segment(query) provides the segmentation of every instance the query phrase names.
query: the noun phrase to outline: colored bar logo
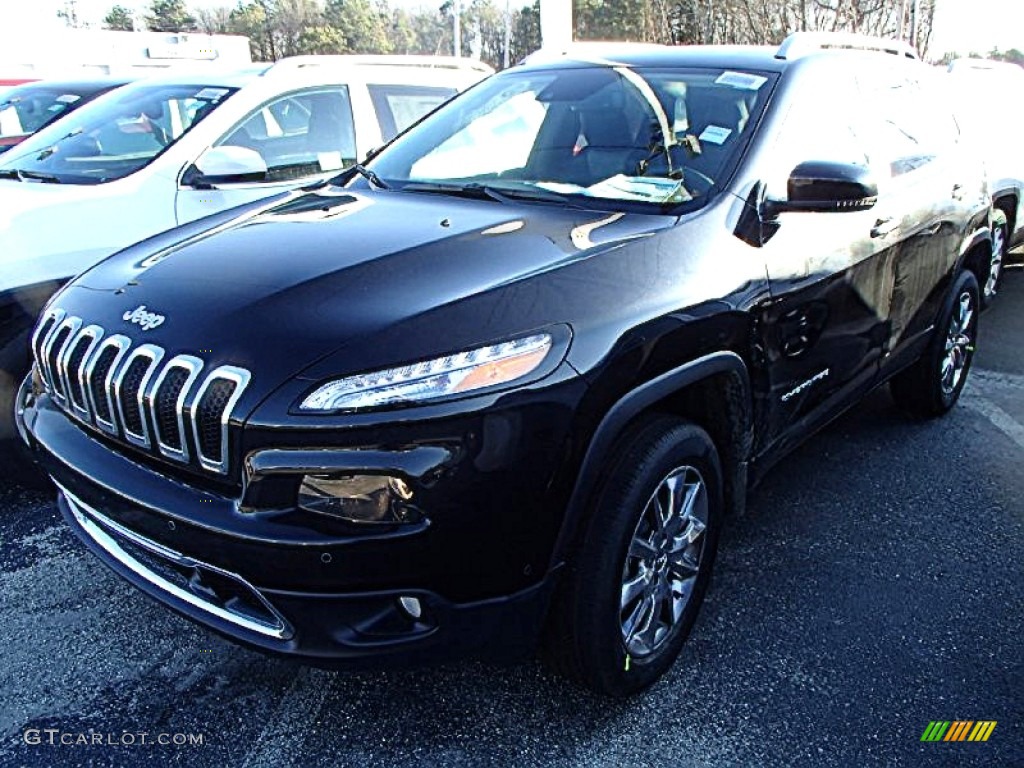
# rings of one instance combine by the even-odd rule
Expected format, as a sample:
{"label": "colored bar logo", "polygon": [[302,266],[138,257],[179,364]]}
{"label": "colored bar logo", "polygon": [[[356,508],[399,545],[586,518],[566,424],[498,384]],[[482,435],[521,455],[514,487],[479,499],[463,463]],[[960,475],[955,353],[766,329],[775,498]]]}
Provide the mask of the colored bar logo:
{"label": "colored bar logo", "polygon": [[965,741],[978,742],[987,741],[997,724],[997,721],[930,721],[920,739],[924,742],[936,742],[940,741],[953,742],[961,742]]}

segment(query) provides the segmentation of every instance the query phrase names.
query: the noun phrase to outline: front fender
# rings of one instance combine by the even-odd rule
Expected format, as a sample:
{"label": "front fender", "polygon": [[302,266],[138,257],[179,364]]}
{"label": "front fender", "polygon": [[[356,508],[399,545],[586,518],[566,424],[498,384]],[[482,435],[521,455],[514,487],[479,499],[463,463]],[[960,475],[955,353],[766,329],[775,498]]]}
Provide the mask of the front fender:
{"label": "front fender", "polygon": [[600,482],[601,474],[623,430],[643,412],[674,394],[710,377],[723,374],[732,377],[740,391],[738,410],[739,424],[733,425],[738,437],[739,449],[731,462],[723,461],[725,471],[732,474],[731,481],[744,487],[733,492],[733,497],[739,496],[732,506],[741,506],[746,482],[746,470],[751,443],[752,415],[751,383],[747,367],[740,355],[730,351],[718,351],[703,356],[672,369],[634,388],[613,404],[600,421],[585,453],[566,509],[561,528],[552,553],[551,568],[559,567],[567,558],[584,521],[594,489]]}

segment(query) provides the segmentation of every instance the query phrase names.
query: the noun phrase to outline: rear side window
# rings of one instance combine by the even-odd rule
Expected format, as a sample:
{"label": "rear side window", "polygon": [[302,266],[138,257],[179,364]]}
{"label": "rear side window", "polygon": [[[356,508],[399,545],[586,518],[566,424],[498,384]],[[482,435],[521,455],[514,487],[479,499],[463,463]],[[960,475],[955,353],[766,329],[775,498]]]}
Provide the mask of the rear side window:
{"label": "rear side window", "polygon": [[348,90],[344,85],[287,94],[263,105],[227,134],[217,145],[242,147],[254,150],[265,160],[268,169],[266,182],[286,181],[338,170],[356,161],[356,148],[354,126]]}
{"label": "rear side window", "polygon": [[867,108],[858,123],[857,130],[866,140],[872,165],[880,175],[896,178],[927,167],[957,140],[958,130],[950,112],[937,102],[934,93],[928,94],[915,78],[894,76],[890,78],[862,79],[864,102]]}
{"label": "rear side window", "polygon": [[385,142],[389,141],[406,128],[456,94],[455,88],[421,86],[368,84],[368,89],[381,129],[382,138]]}

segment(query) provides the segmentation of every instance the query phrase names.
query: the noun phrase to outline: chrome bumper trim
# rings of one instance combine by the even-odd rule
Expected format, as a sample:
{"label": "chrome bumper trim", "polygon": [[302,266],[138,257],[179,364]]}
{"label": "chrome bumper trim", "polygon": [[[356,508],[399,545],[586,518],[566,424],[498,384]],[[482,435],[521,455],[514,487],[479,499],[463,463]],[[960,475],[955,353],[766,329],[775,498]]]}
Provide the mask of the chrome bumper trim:
{"label": "chrome bumper trim", "polygon": [[[250,631],[280,640],[288,639],[295,634],[290,624],[262,595],[258,590],[238,575],[184,555],[146,538],[124,527],[95,510],[58,483],[57,486],[68,503],[77,522],[90,538],[112,557],[142,579],[186,604]],[[174,584],[149,568],[126,551],[107,530],[156,556],[185,567],[197,567],[209,571],[234,582],[248,591],[276,620],[275,624],[265,623],[229,610],[206,600]]]}

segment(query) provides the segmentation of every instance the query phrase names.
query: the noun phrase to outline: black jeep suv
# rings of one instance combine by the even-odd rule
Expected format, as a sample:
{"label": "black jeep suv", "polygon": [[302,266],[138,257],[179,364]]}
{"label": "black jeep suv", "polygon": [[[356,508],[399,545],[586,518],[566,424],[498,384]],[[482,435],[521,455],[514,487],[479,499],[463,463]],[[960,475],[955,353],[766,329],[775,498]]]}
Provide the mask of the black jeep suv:
{"label": "black jeep suv", "polygon": [[743,508],[746,490],[774,460],[887,379],[897,402],[925,416],[949,410],[964,385],[974,351],[979,291],[992,255],[984,178],[959,158],[957,123],[929,93],[929,70],[899,43],[796,36],[777,50],[740,48],[629,49],[600,60],[569,56],[518,66],[489,79],[422,120],[369,161],[324,184],[203,220],[133,246],[83,274],[53,298],[33,331],[34,369],[18,395],[19,429],[60,488],[60,505],[71,527],[108,566],[166,605],[242,643],[321,664],[437,659],[451,654],[521,652],[538,646],[565,673],[611,696],[640,691],[670,667],[693,624],[708,584],[724,513]]}

